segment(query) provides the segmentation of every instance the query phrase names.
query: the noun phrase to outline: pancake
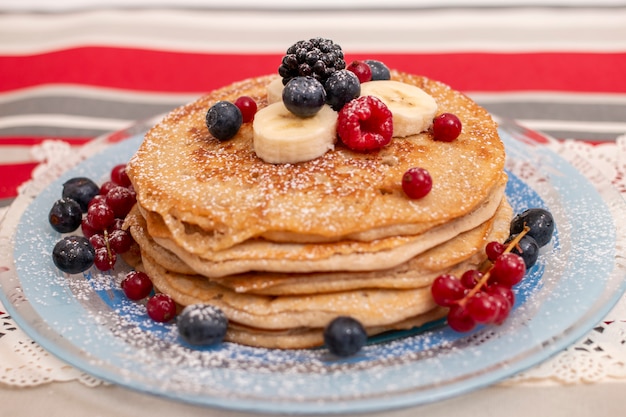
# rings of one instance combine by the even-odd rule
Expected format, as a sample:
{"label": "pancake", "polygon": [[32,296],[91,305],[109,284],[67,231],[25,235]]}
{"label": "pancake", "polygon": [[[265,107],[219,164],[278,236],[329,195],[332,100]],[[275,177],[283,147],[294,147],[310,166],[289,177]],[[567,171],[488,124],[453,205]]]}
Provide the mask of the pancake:
{"label": "pancake", "polygon": [[[341,145],[314,160],[295,164],[268,164],[257,157],[253,150],[251,125],[245,123],[236,136],[224,143],[209,135],[205,125],[206,110],[218,100],[233,100],[244,94],[253,97],[262,108],[266,103],[265,90],[274,76],[254,78],[222,88],[174,111],[148,132],[139,150],[130,160],[127,171],[136,191],[139,204],[145,211],[157,213],[163,220],[176,244],[193,253],[222,250],[254,238],[274,238],[278,241],[306,242],[379,239],[396,236],[401,229],[403,234],[416,235],[471,213],[486,199],[501,179],[505,158],[503,145],[498,136],[496,124],[487,112],[467,97],[443,84],[423,77],[393,72],[394,79],[418,86],[435,98],[441,112],[455,112],[463,121],[463,133],[452,143],[434,141],[428,132],[393,141],[378,153],[356,153]],[[400,181],[404,172],[415,165],[427,169],[433,178],[433,188],[428,196],[418,201],[407,199],[402,191]]]}
{"label": "pancake", "polygon": [[[355,272],[338,272],[295,274],[259,272],[245,273],[220,277],[211,277],[210,280],[235,291],[267,295],[306,294],[368,288],[415,288],[430,285],[435,277],[444,272],[449,272],[454,267],[455,272],[477,267],[483,260],[482,248],[487,241],[502,241],[508,237],[510,219],[513,211],[504,199],[493,218],[477,227],[431,249],[394,268],[384,270]],[[172,252],[156,243],[147,232],[145,221],[136,207],[127,218],[127,226],[143,251],[165,269],[183,274],[199,274]]]}

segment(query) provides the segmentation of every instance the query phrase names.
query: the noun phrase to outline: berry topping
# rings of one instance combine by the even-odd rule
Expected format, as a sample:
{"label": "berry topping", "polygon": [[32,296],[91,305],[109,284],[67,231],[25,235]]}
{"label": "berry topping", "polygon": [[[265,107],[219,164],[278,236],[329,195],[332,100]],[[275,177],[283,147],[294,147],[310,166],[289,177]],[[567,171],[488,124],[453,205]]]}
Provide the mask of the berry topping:
{"label": "berry topping", "polygon": [[339,111],[343,108],[345,104],[358,97],[361,93],[361,89],[359,80],[353,72],[344,69],[336,71],[328,78],[324,84],[324,87],[326,91],[326,101],[335,111]]}
{"label": "berry topping", "polygon": [[458,332],[466,332],[471,330],[476,326],[476,322],[469,313],[468,309],[464,306],[460,304],[454,304],[450,309],[447,318],[447,322],[450,327],[454,330]]}
{"label": "berry topping", "polygon": [[375,60],[365,60],[364,62],[370,67],[372,76],[371,77],[371,81],[386,80],[390,80],[391,77],[389,68],[383,63],[379,61]]}
{"label": "berry topping", "polygon": [[337,132],[344,144],[353,150],[362,152],[381,149],[391,141],[393,130],[392,114],[384,103],[376,97],[370,96],[363,96],[353,100],[343,107],[339,113],[338,118]]}
{"label": "berry topping", "polygon": [[109,249],[110,248],[106,247],[101,247],[95,250],[94,264],[97,269],[101,271],[108,271],[114,268],[117,258],[116,254]]}
{"label": "berry topping", "polygon": [[121,282],[121,287],[126,296],[131,300],[140,300],[149,296],[153,288],[152,282],[146,273],[138,271],[130,271]]}
{"label": "berry topping", "polygon": [[49,222],[54,230],[61,233],[66,233],[74,231],[81,225],[82,217],[82,210],[80,204],[73,200],[68,198],[67,199],[63,198],[56,201],[49,212],[49,217],[48,215]]}
{"label": "berry topping", "polygon": [[449,113],[444,113],[434,118],[432,127],[433,131],[434,139],[439,141],[448,142],[454,141],[460,134],[462,129],[462,123],[456,115]]}
{"label": "berry topping", "polygon": [[[521,256],[524,261],[527,270],[536,263],[539,253],[539,246],[533,237],[526,233],[513,248],[510,252]],[[517,237],[517,235],[513,235],[504,243],[508,243]]]}
{"label": "berry topping", "polygon": [[57,242],[53,249],[52,254],[53,262],[61,271],[71,274],[83,272],[90,268],[94,262],[95,253],[87,238],[80,236],[68,236]]}
{"label": "berry topping", "polygon": [[86,217],[87,223],[97,231],[102,231],[112,224],[115,219],[115,215],[113,210],[106,204],[93,204],[88,209]]}
{"label": "berry topping", "polygon": [[486,253],[487,257],[490,261],[495,261],[499,256],[503,254],[506,248],[506,245],[496,241],[492,241],[487,244],[485,248]]}
{"label": "berry topping", "polygon": [[432,179],[428,171],[424,168],[414,167],[406,171],[402,179],[402,186],[403,190],[408,197],[412,199],[419,199],[424,197],[432,190]]}
{"label": "berry topping", "polygon": [[177,325],[180,336],[188,343],[194,345],[202,345],[207,346],[219,343],[224,339],[227,330],[228,320],[224,313],[218,308],[212,305],[206,304],[195,304],[185,307],[181,313],[177,318]]}
{"label": "berry topping", "polygon": [[466,287],[457,279],[453,276],[448,274],[444,274],[437,277],[434,281],[431,287],[431,293],[435,302],[439,305],[446,307],[452,306],[454,304],[465,295]]}
{"label": "berry topping", "polygon": [[163,293],[158,293],[149,299],[146,305],[148,316],[153,320],[157,322],[168,322],[176,316],[176,305],[171,297]]}
{"label": "berry topping", "polygon": [[281,64],[278,69],[278,73],[283,79],[284,86],[293,78],[299,76],[312,76],[323,84],[331,74],[338,70],[344,69],[345,65],[344,56],[341,47],[331,40],[322,38],[315,38],[308,40],[301,40],[288,48]]}
{"label": "berry topping", "polygon": [[240,128],[243,122],[243,118],[242,113],[237,106],[230,102],[226,101],[219,101],[210,107],[206,115],[206,125],[211,135],[220,141],[224,141],[230,139],[236,135]]}
{"label": "berry topping", "polygon": [[110,178],[111,176],[111,181],[118,185],[125,187],[129,187],[131,184],[130,180],[126,171],[126,164],[119,164],[114,167],[111,171]]}
{"label": "berry topping", "polygon": [[326,101],[326,93],[322,84],[315,78],[308,76],[299,76],[291,79],[285,86],[282,92],[282,99],[285,106],[290,112],[300,117],[311,117],[318,113]]}
{"label": "berry topping", "polygon": [[529,227],[528,235],[534,238],[539,247],[545,246],[551,239],[555,226],[552,214],[543,208],[531,208],[515,216],[511,223],[510,231],[511,235],[515,235],[521,232],[525,226]]}
{"label": "berry topping", "polygon": [[346,69],[354,73],[357,77],[361,83],[367,82],[372,79],[372,71],[369,65],[363,61],[354,60],[351,64],[346,67]]}
{"label": "berry topping", "polygon": [[105,196],[109,193],[108,192],[114,188],[119,187],[117,186],[119,185],[112,181],[107,181],[103,183],[100,188],[99,194]]}
{"label": "berry topping", "polygon": [[490,282],[497,283],[510,287],[520,282],[522,279],[526,271],[524,260],[518,255],[508,252],[510,253],[505,253],[496,259],[490,272],[491,273]]}
{"label": "berry topping", "polygon": [[238,107],[242,114],[242,123],[247,123],[252,122],[257,111],[257,105],[256,101],[252,98],[248,96],[241,96],[235,100],[234,104]]}
{"label": "berry topping", "polygon": [[484,274],[480,271],[471,269],[464,272],[461,277],[460,281],[464,287],[470,289],[475,287],[483,276]]}
{"label": "berry topping", "polygon": [[83,213],[87,211],[87,207],[90,200],[99,193],[99,188],[97,184],[88,178],[80,177],[69,179],[63,186],[62,197],[74,200],[79,204]]}
{"label": "berry topping", "polygon": [[120,186],[117,186],[109,191],[106,195],[105,198],[106,205],[112,209],[116,218],[124,218],[130,211],[136,202],[136,198],[128,188]]}
{"label": "berry topping", "polygon": [[323,333],[325,343],[330,352],[338,356],[343,357],[351,356],[359,351],[364,346],[367,341],[367,334],[361,323],[357,320],[351,317],[345,316],[340,316],[331,321],[325,328]]}

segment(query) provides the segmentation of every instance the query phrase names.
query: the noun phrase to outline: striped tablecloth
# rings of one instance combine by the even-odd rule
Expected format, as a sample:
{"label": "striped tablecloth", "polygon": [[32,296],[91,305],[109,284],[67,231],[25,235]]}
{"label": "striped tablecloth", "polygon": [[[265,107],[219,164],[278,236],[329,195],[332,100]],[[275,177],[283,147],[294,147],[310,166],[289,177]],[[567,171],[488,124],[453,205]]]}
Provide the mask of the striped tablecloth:
{"label": "striped tablecloth", "polygon": [[595,1],[596,7],[562,6],[558,0],[551,7],[523,6],[501,2],[507,7],[497,7],[483,2],[480,7],[469,7],[467,1],[424,2],[392,1],[388,9],[376,9],[373,2],[362,2],[364,9],[354,9],[354,3],[301,2],[287,10],[275,1],[246,10],[244,1],[233,1],[231,9],[210,8],[212,2],[182,1],[184,8],[166,9],[167,2],[127,1],[125,9],[86,8],[80,1],[53,2],[7,0],[0,7],[0,205],[8,205],[21,185],[40,161],[32,149],[46,140],[63,140],[77,147],[100,135],[169,110],[212,89],[241,78],[275,72],[286,47],[298,40],[318,36],[330,37],[342,45],[348,60],[371,57],[385,61],[390,67],[435,78],[469,94],[495,114],[520,121],[528,126],[558,138],[572,138],[590,141],[609,141],[626,132],[626,2]]}

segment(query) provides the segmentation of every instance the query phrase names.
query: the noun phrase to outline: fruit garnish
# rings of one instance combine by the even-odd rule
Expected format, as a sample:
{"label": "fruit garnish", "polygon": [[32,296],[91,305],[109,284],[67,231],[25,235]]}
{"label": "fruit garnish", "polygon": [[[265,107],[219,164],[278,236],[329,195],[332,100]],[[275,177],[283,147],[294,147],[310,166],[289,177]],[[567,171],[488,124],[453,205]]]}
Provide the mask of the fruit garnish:
{"label": "fruit garnish", "polygon": [[277,164],[305,162],[316,158],[324,154],[329,150],[334,148],[337,135],[337,113],[325,104],[321,110],[311,117],[303,118],[295,115],[287,109],[283,102],[276,102],[258,111],[253,122],[253,145],[256,155],[265,162]]}
{"label": "fruit garnish", "polygon": [[128,188],[121,186],[117,186],[109,191],[106,195],[104,200],[107,206],[112,209],[116,218],[123,218],[130,212],[136,201],[136,197]]}
{"label": "fruit garnish", "polygon": [[228,324],[228,320],[224,313],[218,308],[212,305],[206,304],[193,304],[185,307],[178,316],[176,321],[179,333],[183,340],[192,345],[203,346],[209,346],[222,342],[226,334]]}
{"label": "fruit garnish", "polygon": [[94,196],[99,194],[99,188],[97,184],[89,178],[81,177],[77,177],[69,180],[63,184],[62,197],[71,199],[77,202],[80,206],[83,213],[87,211],[87,207],[89,202]]}
{"label": "fruit garnish", "polygon": [[432,126],[434,139],[439,141],[448,142],[454,141],[460,134],[462,130],[462,123],[456,115],[449,113],[443,113],[434,118]]}
{"label": "fruit garnish", "polygon": [[52,253],[52,258],[55,265],[62,271],[70,274],[74,274],[86,271],[94,264],[95,252],[88,239],[82,236],[66,236],[55,244]]}
{"label": "fruit garnish", "polygon": [[391,76],[389,68],[382,62],[377,60],[363,60],[370,68],[372,76],[371,77],[371,81],[386,80],[390,80]]}
{"label": "fruit garnish", "polygon": [[361,83],[354,73],[344,69],[336,71],[330,76],[328,78],[324,84],[324,86],[326,93],[326,102],[336,111],[340,111],[347,103],[356,98],[361,94]]}
{"label": "fruit garnish", "polygon": [[346,67],[346,69],[354,73],[357,77],[361,83],[371,81],[372,79],[372,71],[369,65],[363,61],[355,60]]}
{"label": "fruit garnish", "polygon": [[547,210],[540,208],[530,208],[515,216],[511,223],[510,232],[512,236],[521,232],[525,225],[529,227],[528,235],[532,237],[540,247],[545,246],[551,239],[555,226],[554,220],[552,214]]}
{"label": "fruit garnish", "polygon": [[301,117],[311,117],[318,113],[324,105],[326,101],[326,92],[322,84],[315,78],[308,76],[299,76],[291,79],[284,87],[282,91],[282,100],[286,108],[295,115]]}
{"label": "fruit garnish", "polygon": [[[535,239],[527,233],[519,241],[512,250],[511,252],[521,256],[524,261],[526,268],[528,269],[533,266],[536,262],[538,258],[539,252],[539,246]],[[512,235],[504,244],[508,243],[518,235]]]}
{"label": "fruit garnish", "polygon": [[360,322],[352,317],[344,316],[339,316],[331,321],[324,329],[323,335],[325,344],[331,353],[340,357],[347,357],[356,354],[364,346],[367,341],[367,334],[364,328]]}
{"label": "fruit garnish", "polygon": [[393,123],[392,114],[384,103],[375,97],[367,96],[362,96],[351,101],[342,108],[338,115],[337,132],[343,143],[352,150],[363,152],[381,149],[391,141],[393,130]]}
{"label": "fruit garnish", "polygon": [[136,301],[143,299],[149,296],[153,289],[152,281],[146,273],[139,271],[130,271],[121,282],[121,288],[128,299]]}
{"label": "fruit garnish", "polygon": [[336,71],[345,68],[345,64],[343,52],[340,46],[331,40],[317,37],[307,40],[302,40],[297,42],[288,48],[277,71],[282,78],[284,86],[293,78],[299,76],[312,76],[324,84],[327,78]]}
{"label": "fruit garnish", "polygon": [[158,293],[151,297],[146,304],[147,313],[150,318],[157,322],[164,323],[173,319],[176,315],[176,305],[172,298],[168,295],[163,293]]}
{"label": "fruit garnish", "polygon": [[248,96],[242,96],[237,98],[234,103],[239,109],[242,114],[242,123],[247,123],[252,122],[257,111],[257,105],[256,101],[252,98]]}
{"label": "fruit garnish", "polygon": [[432,124],[434,115],[436,114],[438,106],[434,98],[421,89],[413,85],[408,84],[393,80],[382,80],[378,81],[372,81],[361,84],[361,95],[364,96],[370,95],[378,98],[385,103],[393,115],[393,137],[404,137],[414,135],[428,130]]}
{"label": "fruit garnish", "polygon": [[126,164],[118,164],[112,168],[110,175],[112,182],[123,187],[129,187],[131,184],[131,182],[126,171]]}
{"label": "fruit garnish", "polygon": [[206,125],[211,135],[220,141],[224,141],[230,139],[236,135],[240,128],[243,122],[243,115],[239,108],[234,104],[228,101],[219,101],[210,107],[206,115]]}
{"label": "fruit garnish", "polygon": [[117,260],[117,255],[113,252],[112,252],[108,246],[95,249],[94,266],[99,270],[104,272],[113,269]]}
{"label": "fruit garnish", "polygon": [[[485,271],[473,270],[466,271],[459,280],[451,274],[442,274],[435,279],[431,287],[431,292],[433,299],[438,305],[450,308],[447,316],[448,326],[457,331],[464,332],[472,329],[478,324],[500,324],[505,320],[513,306],[515,298],[512,288],[522,280],[526,272],[526,267],[523,259],[518,255],[511,252],[530,229],[526,226],[488,266]],[[490,256],[495,256],[500,250],[499,245],[493,244],[494,249]]]}
{"label": "fruit garnish", "polygon": [[487,244],[485,248],[486,254],[488,259],[493,262],[494,261],[501,255],[503,254],[506,248],[506,245],[502,243],[496,241],[492,241]]}
{"label": "fruit garnish", "polygon": [[48,218],[49,222],[53,229],[60,233],[68,233],[74,231],[80,226],[82,219],[82,210],[80,204],[73,200],[68,198],[62,198],[55,202],[49,212]]}
{"label": "fruit garnish", "polygon": [[402,189],[409,198],[414,199],[419,199],[424,197],[432,190],[432,179],[429,173],[426,169],[419,167],[414,167],[405,172],[402,178]]}

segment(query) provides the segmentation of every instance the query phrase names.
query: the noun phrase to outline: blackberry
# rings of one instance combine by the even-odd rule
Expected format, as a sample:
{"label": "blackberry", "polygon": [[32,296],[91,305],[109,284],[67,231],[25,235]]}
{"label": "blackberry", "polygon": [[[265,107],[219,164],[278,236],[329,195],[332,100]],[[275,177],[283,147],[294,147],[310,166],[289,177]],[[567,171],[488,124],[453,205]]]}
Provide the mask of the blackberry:
{"label": "blackberry", "polygon": [[299,76],[311,76],[315,78],[323,84],[330,75],[338,70],[344,69],[346,65],[341,47],[331,40],[322,38],[315,38],[308,40],[303,40],[299,41],[287,49],[286,54],[283,58],[278,70],[279,74],[283,79],[283,86],[293,78]]}

